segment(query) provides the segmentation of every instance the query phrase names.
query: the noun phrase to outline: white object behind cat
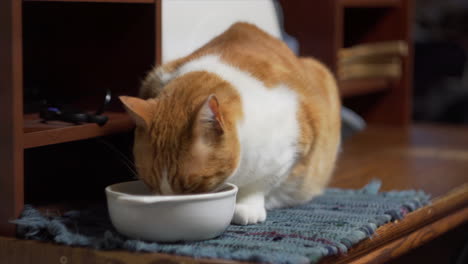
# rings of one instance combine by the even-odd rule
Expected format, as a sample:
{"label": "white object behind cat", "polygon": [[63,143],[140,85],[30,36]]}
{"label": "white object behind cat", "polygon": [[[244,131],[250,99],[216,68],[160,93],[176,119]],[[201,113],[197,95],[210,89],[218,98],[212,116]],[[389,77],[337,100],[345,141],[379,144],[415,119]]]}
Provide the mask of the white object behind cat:
{"label": "white object behind cat", "polygon": [[281,33],[275,8],[273,1],[269,0],[247,0],[243,1],[231,0],[162,0],[162,63],[185,56],[189,54],[206,43],[214,37],[224,31],[232,24],[238,21],[248,22],[256,25],[277,38],[281,38]]}

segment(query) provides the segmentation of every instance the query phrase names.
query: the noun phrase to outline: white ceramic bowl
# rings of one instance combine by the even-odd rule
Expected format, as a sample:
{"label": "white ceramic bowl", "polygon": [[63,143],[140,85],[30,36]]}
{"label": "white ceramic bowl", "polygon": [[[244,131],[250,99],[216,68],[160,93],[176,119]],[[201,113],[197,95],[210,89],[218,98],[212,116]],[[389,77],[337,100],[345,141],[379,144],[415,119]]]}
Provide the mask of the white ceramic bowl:
{"label": "white ceramic bowl", "polygon": [[217,192],[212,193],[189,195],[153,195],[142,181],[131,181],[108,186],[105,190],[110,218],[117,231],[129,237],[143,240],[167,242],[183,240],[187,241],[194,240],[203,240],[213,238],[221,234],[231,222],[235,208],[236,196],[238,189],[235,185],[227,183]]}

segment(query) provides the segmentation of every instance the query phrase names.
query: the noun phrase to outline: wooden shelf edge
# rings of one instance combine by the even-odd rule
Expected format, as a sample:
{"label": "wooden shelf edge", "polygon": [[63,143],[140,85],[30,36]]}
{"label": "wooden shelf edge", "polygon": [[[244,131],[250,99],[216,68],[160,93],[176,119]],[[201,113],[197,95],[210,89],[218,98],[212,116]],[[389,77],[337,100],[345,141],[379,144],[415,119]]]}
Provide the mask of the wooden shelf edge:
{"label": "wooden shelf edge", "polygon": [[31,120],[31,115],[27,115],[25,118],[25,124],[29,124],[25,126],[24,139],[24,149],[74,141],[86,139],[131,131],[134,127],[134,123],[126,113],[122,112],[122,113],[111,112],[106,114],[109,118],[109,120],[104,126],[100,127],[98,125],[93,123],[77,125],[66,124],[62,125],[52,125],[40,124],[38,119]]}
{"label": "wooden shelf edge", "polygon": [[363,7],[363,8],[367,7],[371,8],[372,7],[397,7],[401,6],[402,2],[402,0],[339,0],[339,5],[343,7]]}
{"label": "wooden shelf edge", "polygon": [[[408,214],[405,218],[393,223],[388,223],[378,228],[375,234],[371,239],[366,239],[353,246],[347,255],[342,255],[327,257],[320,264],[331,263],[337,264],[342,263],[349,263],[362,257],[368,254],[374,250],[383,246],[388,245],[417,231],[436,222],[452,213],[463,210],[465,213],[468,205],[468,182],[454,189],[445,195],[434,199],[432,203]],[[468,214],[462,213],[463,218],[457,220],[468,221]]]}
{"label": "wooden shelf edge", "polygon": [[390,89],[391,85],[391,80],[384,78],[371,78],[369,79],[356,79],[352,80],[338,81],[338,85],[341,97],[343,98],[372,93],[374,93]]}
{"label": "wooden shelf edge", "polygon": [[131,3],[140,4],[151,4],[155,3],[155,0],[23,0],[23,2],[61,2],[66,3],[64,2],[71,3],[82,3],[80,2],[87,3],[126,3],[133,4]]}
{"label": "wooden shelf edge", "polygon": [[468,218],[468,207],[465,208],[415,231],[410,234],[398,239],[375,250],[370,253],[350,262],[351,264],[366,263],[383,263],[393,259],[395,259],[411,250],[431,241],[449,231],[464,224]]}
{"label": "wooden shelf edge", "polygon": [[9,237],[0,236],[0,259],[6,263],[24,264],[35,263],[57,263],[57,260],[68,260],[68,263],[162,263],[175,263],[198,264],[233,264],[248,263],[231,260],[199,258],[195,259],[187,256],[173,255],[167,253],[133,252],[125,250],[99,250],[83,247],[73,247],[61,244],[32,240],[20,239]]}

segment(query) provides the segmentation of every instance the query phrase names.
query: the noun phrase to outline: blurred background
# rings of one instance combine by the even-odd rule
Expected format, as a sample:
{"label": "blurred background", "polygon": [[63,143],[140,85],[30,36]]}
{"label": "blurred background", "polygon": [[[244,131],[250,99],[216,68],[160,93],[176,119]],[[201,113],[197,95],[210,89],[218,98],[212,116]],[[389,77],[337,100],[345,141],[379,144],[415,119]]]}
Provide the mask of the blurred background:
{"label": "blurred background", "polygon": [[468,71],[467,64],[468,38],[468,0],[416,0],[414,23],[414,72],[413,115],[414,121],[429,122],[438,122],[458,124],[468,124]]}

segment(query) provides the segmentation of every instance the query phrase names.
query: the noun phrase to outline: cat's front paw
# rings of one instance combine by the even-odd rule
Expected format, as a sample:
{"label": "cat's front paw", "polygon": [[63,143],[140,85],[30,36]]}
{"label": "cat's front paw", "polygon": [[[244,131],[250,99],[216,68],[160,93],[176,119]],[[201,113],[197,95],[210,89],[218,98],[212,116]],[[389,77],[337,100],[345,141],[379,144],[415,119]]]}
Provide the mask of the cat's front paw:
{"label": "cat's front paw", "polygon": [[236,206],[234,216],[232,220],[232,223],[240,225],[256,224],[257,223],[262,222],[266,220],[266,211],[264,207],[251,204],[236,204]]}

